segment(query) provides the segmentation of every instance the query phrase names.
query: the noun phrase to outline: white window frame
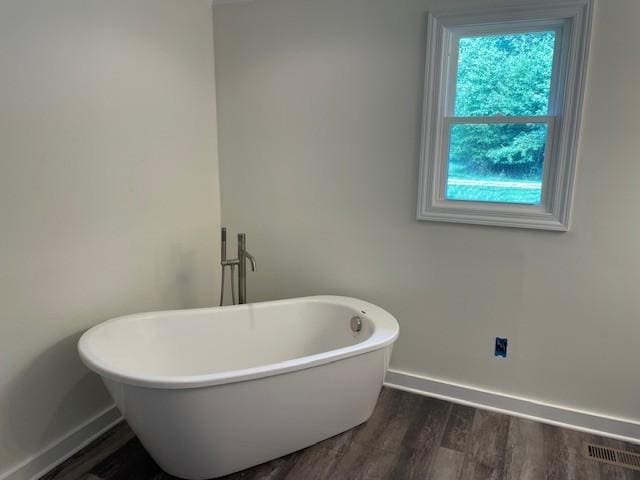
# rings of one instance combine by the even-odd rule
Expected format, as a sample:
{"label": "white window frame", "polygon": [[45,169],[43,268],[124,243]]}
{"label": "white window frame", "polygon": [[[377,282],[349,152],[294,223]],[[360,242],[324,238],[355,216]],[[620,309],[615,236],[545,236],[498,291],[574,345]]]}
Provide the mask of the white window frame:
{"label": "white window frame", "polygon": [[[529,3],[483,11],[429,12],[427,23],[427,38],[417,219],[424,220],[565,231],[569,229],[571,206],[573,195],[579,128],[592,16],[592,0],[559,0],[552,3]],[[453,115],[459,37],[463,36],[543,30],[556,31],[554,57],[548,114],[541,116],[525,116],[457,117]],[[539,205],[445,199],[450,123],[523,123],[547,123],[547,141],[543,166],[541,201]]]}

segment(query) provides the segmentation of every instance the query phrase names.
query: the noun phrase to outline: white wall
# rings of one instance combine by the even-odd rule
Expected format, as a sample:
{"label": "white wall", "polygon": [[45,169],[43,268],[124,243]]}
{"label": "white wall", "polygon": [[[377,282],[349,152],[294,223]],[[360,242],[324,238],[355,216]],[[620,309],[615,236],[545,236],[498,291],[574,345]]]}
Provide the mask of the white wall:
{"label": "white wall", "polygon": [[205,306],[216,302],[219,211],[211,7],[207,0],[1,0],[0,15],[0,475],[63,436],[111,403],[98,379],[81,365],[75,349],[79,334],[88,327],[116,315],[163,308]]}
{"label": "white wall", "polygon": [[[249,275],[249,299],[256,300],[314,294],[345,294],[368,299],[392,311],[402,325],[391,366],[437,378],[640,421],[640,384],[638,373],[640,254],[640,187],[640,97],[637,90],[640,77],[640,2],[634,0],[600,1],[596,12],[579,160],[573,227],[568,234],[415,221],[420,117],[426,27],[425,12],[436,3],[425,0],[262,0],[214,7],[223,222],[248,234],[248,247],[258,260],[258,272]],[[508,336],[511,348],[507,360],[494,359],[492,349],[494,336]]]}

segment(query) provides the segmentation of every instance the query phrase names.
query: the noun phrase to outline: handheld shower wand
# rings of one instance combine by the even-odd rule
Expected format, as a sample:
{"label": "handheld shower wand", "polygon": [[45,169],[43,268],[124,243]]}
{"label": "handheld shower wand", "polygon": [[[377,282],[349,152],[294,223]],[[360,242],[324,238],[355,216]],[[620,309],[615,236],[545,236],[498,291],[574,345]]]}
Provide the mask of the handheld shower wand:
{"label": "handheld shower wand", "polygon": [[225,266],[226,258],[226,228],[222,226],[221,231],[221,267],[222,265],[221,272],[221,285],[220,298],[219,305],[222,306],[224,298],[225,276],[226,264]]}

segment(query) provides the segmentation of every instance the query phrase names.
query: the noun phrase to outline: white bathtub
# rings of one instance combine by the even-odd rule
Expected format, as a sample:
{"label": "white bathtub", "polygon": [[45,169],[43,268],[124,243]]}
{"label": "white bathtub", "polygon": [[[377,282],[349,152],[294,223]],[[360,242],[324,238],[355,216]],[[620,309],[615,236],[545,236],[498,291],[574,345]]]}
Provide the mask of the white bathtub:
{"label": "white bathtub", "polygon": [[[139,314],[120,317],[95,326],[81,337],[78,347],[83,362],[101,376],[120,410],[145,447],[160,466],[171,475],[191,479],[213,478],[241,470],[303,448],[356,426],[369,418],[379,395],[393,344],[399,333],[398,323],[389,313],[370,303],[347,297],[318,296],[236,306]],[[351,320],[355,315],[362,319],[361,332],[352,331]]]}

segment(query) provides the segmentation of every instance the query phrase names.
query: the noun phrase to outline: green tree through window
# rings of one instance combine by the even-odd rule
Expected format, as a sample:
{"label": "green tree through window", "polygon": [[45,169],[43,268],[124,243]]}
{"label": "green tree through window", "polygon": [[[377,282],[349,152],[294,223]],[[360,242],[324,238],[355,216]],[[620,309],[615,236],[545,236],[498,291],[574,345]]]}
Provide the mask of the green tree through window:
{"label": "green tree through window", "polygon": [[[544,31],[467,37],[459,39],[454,111],[455,117],[498,116],[547,116],[554,55],[555,31]],[[531,203],[539,203],[547,130],[546,123],[452,124],[450,134],[447,198],[452,199]],[[465,183],[465,179],[483,179],[485,183]],[[512,182],[501,187],[499,183],[500,178]],[[486,182],[494,182],[492,187]]]}

